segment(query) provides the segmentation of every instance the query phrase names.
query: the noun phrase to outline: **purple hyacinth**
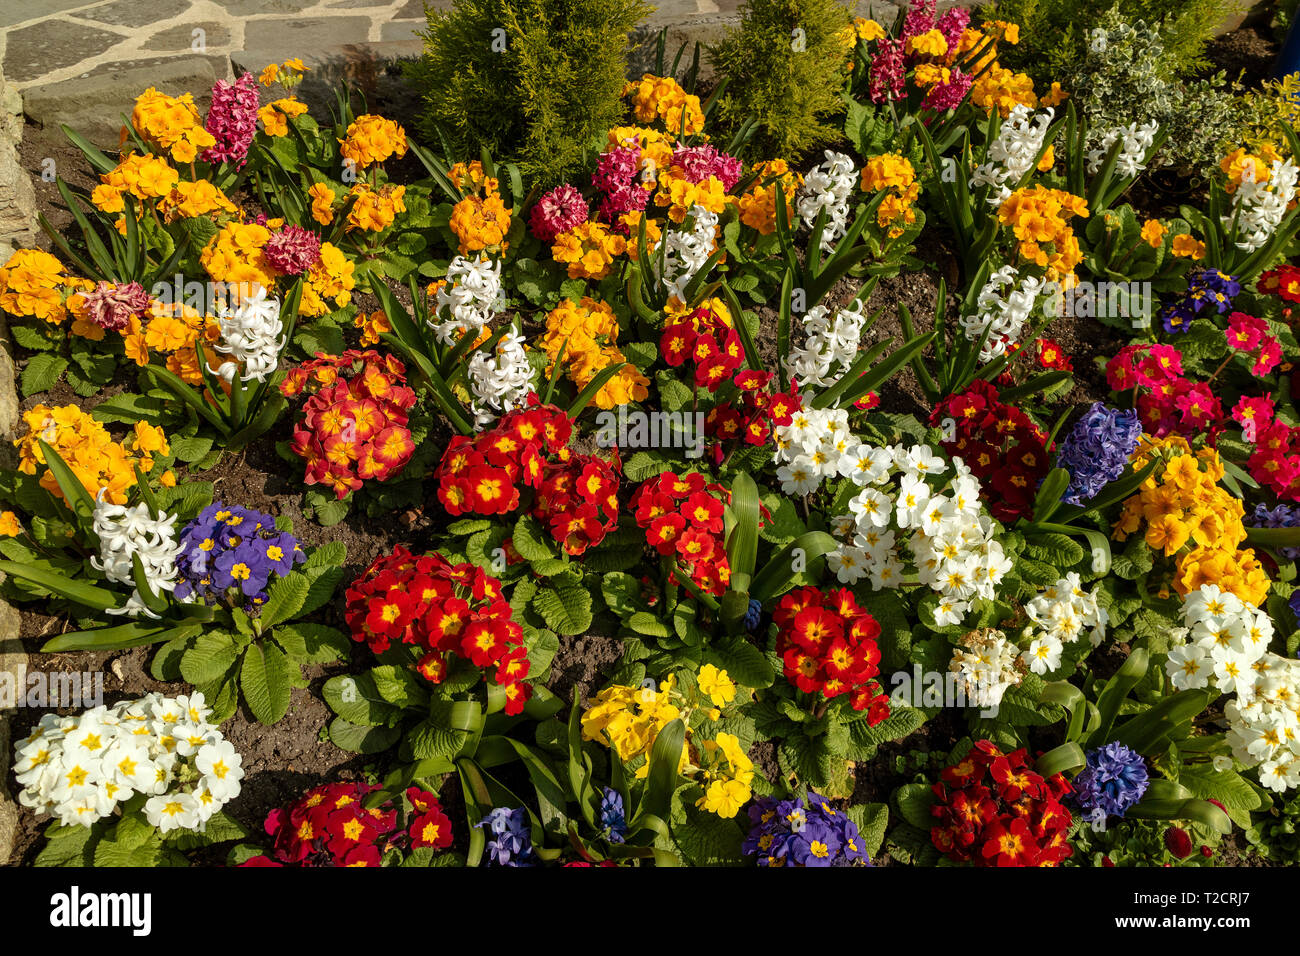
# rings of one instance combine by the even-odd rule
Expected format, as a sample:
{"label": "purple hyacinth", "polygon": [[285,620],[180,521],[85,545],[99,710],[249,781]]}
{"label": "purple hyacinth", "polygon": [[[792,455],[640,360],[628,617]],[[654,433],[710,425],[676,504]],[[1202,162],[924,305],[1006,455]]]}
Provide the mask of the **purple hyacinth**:
{"label": "purple hyacinth", "polygon": [[759,866],[841,867],[859,865],[871,866],[856,824],[842,811],[836,809],[820,795],[810,791],[806,799],[782,800],[772,797],[759,797],[748,809],[751,827],[741,850],[748,856],[756,856]]}
{"label": "purple hyacinth", "polygon": [[[1256,504],[1253,512],[1247,516],[1247,524],[1252,527],[1274,528],[1300,527],[1300,507],[1280,503],[1271,509],[1261,502]],[[1279,553],[1288,560],[1293,561],[1300,557],[1300,547],[1279,548]]]}
{"label": "purple hyacinth", "polygon": [[1100,811],[1109,816],[1122,816],[1143,797],[1149,785],[1148,771],[1143,757],[1125,745],[1116,741],[1086,753],[1086,767],[1074,778],[1075,797],[1081,807],[1088,811]]}
{"label": "purple hyacinth", "polygon": [[259,96],[256,78],[246,71],[232,84],[217,79],[212,92],[212,102],[205,123],[205,129],[215,137],[217,144],[203,151],[200,157],[206,163],[234,162],[239,169],[245,165],[248,151],[256,133]]}
{"label": "purple hyacinth", "polygon": [[518,867],[531,865],[530,857],[534,854],[523,807],[513,809],[498,807],[489,811],[475,827],[485,829],[490,834],[485,850],[491,865]]}
{"label": "purple hyacinth", "polygon": [[1070,472],[1071,480],[1062,500],[1074,506],[1092,498],[1107,484],[1123,474],[1142,434],[1142,427],[1136,410],[1117,410],[1096,401],[1077,422],[1062,442],[1058,451],[1057,464]]}
{"label": "purple hyacinth", "polygon": [[250,610],[266,602],[268,585],[307,559],[294,535],[277,530],[272,516],[256,511],[217,502],[205,509],[181,531],[180,540],[183,550],[177,561],[180,578],[173,593],[180,599],[191,597],[210,605],[222,602]]}
{"label": "purple hyacinth", "polygon": [[600,803],[598,819],[610,842],[618,844],[625,842],[627,832],[625,807],[622,795],[616,790],[606,787]]}

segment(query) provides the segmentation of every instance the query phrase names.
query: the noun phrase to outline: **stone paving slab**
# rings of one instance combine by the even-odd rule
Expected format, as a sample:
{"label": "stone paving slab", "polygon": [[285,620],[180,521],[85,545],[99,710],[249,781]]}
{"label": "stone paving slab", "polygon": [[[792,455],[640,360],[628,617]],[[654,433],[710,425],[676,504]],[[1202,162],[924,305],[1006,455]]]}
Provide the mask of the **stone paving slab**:
{"label": "stone paving slab", "polygon": [[69,125],[103,148],[118,144],[122,113],[129,115],[138,94],[150,86],[170,95],[192,92],[201,110],[205,110],[219,67],[221,79],[227,76],[228,63],[224,57],[183,56],[163,59],[110,64],[96,68],[87,76],[45,86],[31,87],[23,92],[24,111],[29,119],[41,126],[56,128],[61,124]]}

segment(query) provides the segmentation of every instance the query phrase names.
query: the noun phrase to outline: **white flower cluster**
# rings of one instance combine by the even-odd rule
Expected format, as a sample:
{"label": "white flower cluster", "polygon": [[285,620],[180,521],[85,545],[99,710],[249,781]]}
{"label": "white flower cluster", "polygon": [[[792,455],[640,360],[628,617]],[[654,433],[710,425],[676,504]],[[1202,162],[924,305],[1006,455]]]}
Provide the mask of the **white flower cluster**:
{"label": "white flower cluster", "polygon": [[997,585],[1013,565],[993,533],[993,523],[979,503],[980,484],[959,457],[952,460],[952,478],[945,478],[949,465],[926,445],[877,447],[861,443],[840,458],[839,471],[862,490],[847,503],[852,514],[835,518],[835,528],[848,540],[826,558],[841,583],[852,584],[867,576],[874,590],[901,587],[905,568],[898,546],[905,543],[918,582],[941,595],[934,615],[939,625],[961,624],[974,598],[995,598]]}
{"label": "white flower cluster", "polygon": [[1223,710],[1230,725],[1226,738],[1237,761],[1246,767],[1257,766],[1261,784],[1279,793],[1300,786],[1300,662],[1271,653],[1262,655],[1254,664],[1255,682],[1252,695],[1247,701],[1239,690],[1237,698],[1226,703]]}
{"label": "white flower cluster", "polygon": [[[102,491],[97,497],[93,513],[93,529],[100,542],[100,556],[90,558],[91,564],[113,583],[134,585],[133,556],[139,555],[147,582],[155,592],[169,592],[174,589],[178,572],[175,561],[183,549],[175,539],[176,516],[160,512],[156,519],[151,516],[148,506],[143,503],[130,507],[113,504],[104,500]],[[122,609],[109,609],[107,613],[158,618],[144,604],[137,589],[133,588],[131,597]]]}
{"label": "white flower cluster", "polygon": [[1103,640],[1109,619],[1108,611],[1098,606],[1095,592],[1087,593],[1082,590],[1078,573],[1071,572],[1027,603],[1024,609],[1033,626],[1025,630],[1033,639],[1021,657],[1031,671],[1041,675],[1057,668],[1065,645],[1076,641],[1085,628],[1089,628],[1089,638],[1095,648]]}
{"label": "white flower cluster", "polygon": [[106,707],[101,705],[72,718],[46,713],[30,737],[16,742],[14,772],[21,787],[19,802],[39,813],[49,813],[66,825],[89,825],[111,814],[117,805],[139,794],[149,796],[143,808],[148,822],[165,833],[177,828],[201,831],[215,812],[240,793],[243,760],[216,727],[206,722],[209,710],[200,692],[169,699],[158,693]]}
{"label": "white flower cluster", "polygon": [[256,380],[263,383],[276,370],[280,351],[285,345],[278,298],[268,297],[266,289],[257,284],[250,294],[239,299],[238,304],[220,306],[217,317],[220,330],[220,340],[213,346],[216,351],[231,358],[215,369],[207,368],[228,383],[232,383],[243,365],[242,381]]}
{"label": "white flower cluster", "polygon": [[1268,178],[1261,182],[1256,182],[1254,164],[1247,164],[1243,169],[1242,179],[1233,196],[1233,213],[1223,218],[1224,228],[1231,228],[1235,216],[1238,233],[1237,247],[1250,253],[1266,245],[1286,215],[1289,204],[1297,195],[1297,179],[1300,171],[1291,159],[1273,161]]}
{"label": "white flower cluster", "polygon": [[1017,184],[1035,166],[1047,132],[1054,117],[1054,110],[1049,107],[1036,117],[1033,110],[1022,104],[1017,104],[1003,122],[996,139],[988,148],[988,161],[976,168],[970,183],[971,190],[986,185],[993,187],[988,198],[990,204],[998,206],[1012,193],[1009,184]]}
{"label": "white flower cluster", "polygon": [[[802,348],[791,348],[791,354],[784,361],[786,372],[804,386],[829,387],[837,382],[857,355],[866,317],[862,313],[863,303],[860,299],[835,313],[833,317],[826,307],[819,305],[809,310],[804,317],[803,324],[807,337]],[[831,371],[836,365],[841,366],[835,373]]]}
{"label": "white flower cluster", "polygon": [[454,346],[466,332],[478,333],[495,315],[503,310],[506,302],[501,275],[501,264],[487,259],[472,260],[463,256],[458,256],[449,263],[444,284],[436,291],[433,313],[428,322],[440,343]]}
{"label": "white flower cluster", "polygon": [[1013,266],[1005,266],[991,274],[979,292],[976,314],[960,318],[967,340],[978,342],[987,328],[989,332],[980,353],[980,362],[987,362],[1005,353],[1009,347],[1018,342],[1025,323],[1030,317],[1040,294],[1044,288],[1044,281],[1029,274],[1021,280]]}
{"label": "white flower cluster", "polygon": [[1166,666],[1168,676],[1175,689],[1202,688],[1211,684],[1225,694],[1235,692],[1242,701],[1252,697],[1256,674],[1254,666],[1265,654],[1274,629],[1268,615],[1242,601],[1235,595],[1208,584],[1185,596],[1182,608],[1183,621],[1188,630],[1185,643],[1170,649]]}
{"label": "white flower cluster", "polygon": [[838,408],[806,409],[794,412],[790,424],[773,428],[776,447],[774,459],[778,466],[777,476],[784,494],[802,496],[817,489],[824,478],[839,474],[840,460],[858,442],[849,430],[847,410]]}
{"label": "white flower cluster", "polygon": [[826,220],[821,239],[820,246],[823,252],[830,252],[848,230],[849,199],[857,186],[858,172],[851,158],[843,153],[825,150],[826,160],[808,173],[799,194],[797,208],[800,217],[809,228],[813,226],[822,210],[826,210]]}
{"label": "white flower cluster", "polygon": [[475,352],[468,363],[467,373],[473,399],[472,406],[476,419],[476,424],[480,429],[508,410],[522,407],[532,388],[533,371],[524,348],[525,338],[512,329],[503,334],[495,346],[493,355],[484,350]]}
{"label": "white flower cluster", "polygon": [[1227,740],[1237,761],[1247,767],[1258,767],[1261,784],[1279,792],[1300,786],[1300,663],[1266,651],[1274,632],[1270,615],[1209,583],[1186,596],[1181,610],[1185,628],[1175,632],[1175,640],[1181,632],[1186,641],[1170,648],[1165,671],[1176,690],[1210,687],[1237,696],[1225,704],[1224,713],[1229,723]]}
{"label": "white flower cluster", "polygon": [[1122,139],[1122,145],[1116,159],[1115,170],[1123,177],[1135,177],[1146,168],[1143,161],[1159,129],[1159,123],[1153,120],[1140,125],[1136,123],[1108,129],[1100,136],[1097,147],[1087,151],[1086,157],[1088,174],[1093,176],[1100,170],[1116,141]]}
{"label": "white flower cluster", "polygon": [[[687,298],[685,288],[705,265],[715,250],[719,219],[717,214],[700,205],[693,205],[687,215],[692,227],[688,229],[670,229],[661,241],[666,244],[663,256],[662,271],[657,277],[671,295],[684,302]],[[658,250],[650,258],[656,271],[660,270]]]}
{"label": "white flower cluster", "polygon": [[972,631],[962,637],[960,646],[955,648],[949,670],[958,674],[964,684],[967,706],[985,708],[999,706],[1007,689],[1019,684],[1024,676],[1017,652],[1018,648],[1000,630],[988,629]]}

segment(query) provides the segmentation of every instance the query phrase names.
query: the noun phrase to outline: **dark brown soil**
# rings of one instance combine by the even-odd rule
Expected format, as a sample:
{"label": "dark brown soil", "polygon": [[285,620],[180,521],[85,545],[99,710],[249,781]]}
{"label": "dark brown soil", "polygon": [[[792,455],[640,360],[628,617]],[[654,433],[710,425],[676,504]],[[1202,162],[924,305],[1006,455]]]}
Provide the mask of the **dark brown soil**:
{"label": "dark brown soil", "polygon": [[1279,49],[1278,43],[1267,24],[1248,22],[1240,28],[1210,41],[1205,50],[1205,57],[1210,63],[1209,72],[1223,71],[1229,81],[1238,80],[1248,88],[1257,88],[1262,81],[1271,78]]}

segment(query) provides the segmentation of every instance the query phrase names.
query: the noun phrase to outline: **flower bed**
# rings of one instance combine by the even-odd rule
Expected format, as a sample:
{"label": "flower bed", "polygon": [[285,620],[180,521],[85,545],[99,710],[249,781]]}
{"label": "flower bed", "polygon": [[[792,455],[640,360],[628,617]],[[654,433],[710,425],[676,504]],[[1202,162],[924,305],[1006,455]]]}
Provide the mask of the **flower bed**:
{"label": "flower bed", "polygon": [[142,91],[119,151],[106,153],[68,131],[94,183],[58,186],[69,224],[0,266],[0,299],[23,365],[18,467],[0,473],[0,572],[40,668],[112,670],[122,701],[25,710],[11,768],[28,835],[24,862],[41,864],[432,865],[1084,866],[1194,864],[1238,858],[1246,840],[1283,859],[1295,854],[1270,821],[1290,815],[1300,774],[1295,558],[1300,552],[1300,423],[1291,397],[1299,289],[1296,132],[1228,150],[1195,201],[1169,205],[1144,184],[1167,135],[1156,124],[1094,129],[1059,83],[1045,90],[997,63],[1016,27],[916,3],[895,25],[859,19],[843,35],[844,141],[806,162],[737,158],[746,141],[713,136],[714,99],[695,95],[695,75],[648,75],[624,89],[626,113],[582,172],[559,186],[530,183],[509,161],[450,155],[341,95],[333,116],[314,114],[296,94],[305,69],[294,59],[217,85],[205,116],[189,97]]}

